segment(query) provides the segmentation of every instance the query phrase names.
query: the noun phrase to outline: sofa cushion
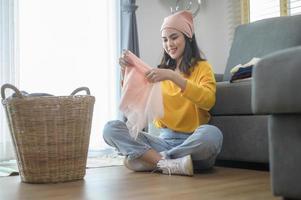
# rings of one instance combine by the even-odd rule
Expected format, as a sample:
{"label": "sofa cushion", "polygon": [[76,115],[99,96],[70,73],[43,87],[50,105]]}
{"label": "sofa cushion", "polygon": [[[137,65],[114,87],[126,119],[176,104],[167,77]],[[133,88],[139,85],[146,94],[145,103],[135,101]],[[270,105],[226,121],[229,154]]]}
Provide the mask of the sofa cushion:
{"label": "sofa cushion", "polygon": [[301,45],[301,15],[297,15],[295,16],[279,17],[261,20],[253,23],[242,25],[236,28],[236,29],[227,64],[224,74],[223,80],[230,80],[231,76],[230,71],[234,66],[248,62],[251,58],[256,57],[261,58],[270,53],[283,49],[296,46]]}
{"label": "sofa cushion", "polygon": [[251,81],[247,81],[241,82],[231,83],[227,81],[223,81],[225,82],[217,82],[216,101],[215,105],[210,112],[213,115],[248,115],[252,114],[251,103]]}

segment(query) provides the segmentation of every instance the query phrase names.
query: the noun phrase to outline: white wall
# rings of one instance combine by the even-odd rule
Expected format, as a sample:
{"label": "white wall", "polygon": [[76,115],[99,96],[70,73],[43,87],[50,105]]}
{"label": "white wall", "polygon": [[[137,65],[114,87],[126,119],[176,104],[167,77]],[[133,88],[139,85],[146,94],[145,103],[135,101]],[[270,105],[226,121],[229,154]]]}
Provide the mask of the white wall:
{"label": "white wall", "polygon": [[[228,14],[234,1],[232,0],[203,0],[203,3],[199,13],[194,19],[196,36],[200,49],[205,53],[206,57],[213,67],[215,73],[223,73],[225,68],[229,50],[231,43],[231,35],[233,32],[233,28],[231,24],[233,20],[230,19],[232,15]],[[156,66],[159,64],[163,51],[161,41],[160,27],[164,17],[170,14],[170,10],[169,6],[172,5],[176,1],[168,0],[137,0],[137,5],[139,6],[136,13],[137,17],[140,51],[140,57],[152,66]]]}

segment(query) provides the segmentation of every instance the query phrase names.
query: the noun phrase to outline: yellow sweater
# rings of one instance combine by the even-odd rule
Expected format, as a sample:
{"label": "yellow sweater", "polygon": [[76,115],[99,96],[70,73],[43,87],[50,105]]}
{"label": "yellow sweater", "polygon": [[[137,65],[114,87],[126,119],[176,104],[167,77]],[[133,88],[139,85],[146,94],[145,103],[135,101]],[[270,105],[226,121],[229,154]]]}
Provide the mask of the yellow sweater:
{"label": "yellow sweater", "polygon": [[155,127],[161,128],[166,127],[172,130],[187,133],[192,133],[195,129],[201,125],[209,122],[210,116],[208,111],[212,108],[215,103],[216,84],[213,72],[210,64],[206,61],[199,61],[189,76],[187,76],[181,73],[183,77],[187,80],[187,84],[185,90],[182,92],[180,88],[175,84],[171,81],[167,80],[161,82],[162,94],[163,94],[164,114],[163,118],[154,120]]}

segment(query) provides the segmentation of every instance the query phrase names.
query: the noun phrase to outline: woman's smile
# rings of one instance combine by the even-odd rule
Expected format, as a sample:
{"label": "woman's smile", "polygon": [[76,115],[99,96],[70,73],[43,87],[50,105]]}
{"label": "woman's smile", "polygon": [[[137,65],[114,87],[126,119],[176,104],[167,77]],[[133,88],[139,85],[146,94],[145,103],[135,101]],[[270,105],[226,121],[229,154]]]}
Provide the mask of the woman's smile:
{"label": "woman's smile", "polygon": [[170,48],[168,51],[169,54],[176,54],[177,48]]}

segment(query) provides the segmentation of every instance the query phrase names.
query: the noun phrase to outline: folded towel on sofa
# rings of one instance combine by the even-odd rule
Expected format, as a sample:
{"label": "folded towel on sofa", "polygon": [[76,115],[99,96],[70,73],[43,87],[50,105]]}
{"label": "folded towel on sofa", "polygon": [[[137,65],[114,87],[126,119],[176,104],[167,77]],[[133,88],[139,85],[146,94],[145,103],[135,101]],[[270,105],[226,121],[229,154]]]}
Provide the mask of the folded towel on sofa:
{"label": "folded towel on sofa", "polygon": [[252,75],[253,65],[251,66],[246,67],[242,68],[239,68],[239,70],[233,74],[230,80],[230,82],[232,82],[236,80],[248,78],[252,77]]}
{"label": "folded towel on sofa", "polygon": [[236,73],[239,69],[247,67],[256,65],[260,60],[260,58],[255,57],[253,58],[248,62],[244,64],[239,64],[232,68],[230,72],[232,75]]}
{"label": "folded towel on sofa", "polygon": [[257,64],[260,59],[255,57],[248,62],[242,65],[242,64],[237,65],[231,69],[230,73],[232,74],[230,81],[231,83],[233,82],[237,82],[237,80],[246,79],[252,77],[252,73],[253,67],[256,63]]}

